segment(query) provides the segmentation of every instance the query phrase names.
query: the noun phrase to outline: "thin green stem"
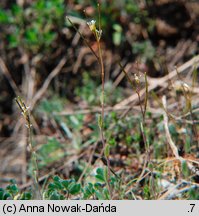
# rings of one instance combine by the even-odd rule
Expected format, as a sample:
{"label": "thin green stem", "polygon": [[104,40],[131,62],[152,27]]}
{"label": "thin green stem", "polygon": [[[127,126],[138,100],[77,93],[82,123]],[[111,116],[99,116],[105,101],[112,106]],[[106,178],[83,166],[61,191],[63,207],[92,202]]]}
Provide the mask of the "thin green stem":
{"label": "thin green stem", "polygon": [[[104,95],[105,87],[104,89],[105,85],[104,76],[105,76],[104,69],[104,65],[102,56],[102,52],[100,42],[101,41],[97,40],[98,48],[99,58],[99,62],[101,70],[101,75],[102,87],[101,110],[101,121],[100,130],[101,138],[103,146],[104,151],[106,147],[106,144],[104,136]],[[110,184],[110,177],[111,173],[110,164],[109,156],[108,155],[104,156],[106,157],[108,170],[108,176],[107,183],[110,195],[111,198],[112,196],[112,194]]]}

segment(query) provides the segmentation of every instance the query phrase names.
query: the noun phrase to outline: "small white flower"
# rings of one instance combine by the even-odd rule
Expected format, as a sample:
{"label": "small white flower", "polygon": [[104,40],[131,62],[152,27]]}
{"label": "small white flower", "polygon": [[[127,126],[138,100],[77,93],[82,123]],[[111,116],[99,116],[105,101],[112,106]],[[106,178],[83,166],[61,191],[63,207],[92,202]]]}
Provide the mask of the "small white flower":
{"label": "small white flower", "polygon": [[87,24],[89,27],[91,31],[94,35],[95,36],[97,41],[100,41],[102,33],[102,31],[100,28],[99,31],[96,27],[96,21],[94,20],[90,20],[92,21],[87,22]]}
{"label": "small white flower", "polygon": [[137,84],[141,83],[140,82],[141,75],[138,76],[137,74],[134,74],[134,78]]}
{"label": "small white flower", "polygon": [[190,88],[188,84],[184,83],[182,84],[186,92],[189,92],[190,90]]}
{"label": "small white flower", "polygon": [[174,83],[174,87],[176,91],[180,92],[185,91],[186,92],[190,92],[191,91],[190,86],[186,83],[182,81],[178,80]]}
{"label": "small white flower", "polygon": [[87,24],[89,27],[91,31],[95,31],[96,29],[96,24],[95,26],[96,22],[95,20],[90,20],[92,21],[87,22]]}
{"label": "small white flower", "polygon": [[97,20],[92,20],[86,23],[90,26],[91,25],[95,25],[96,21]]}
{"label": "small white flower", "polygon": [[32,127],[32,124],[28,125],[29,124],[25,124],[25,125],[27,128]]}

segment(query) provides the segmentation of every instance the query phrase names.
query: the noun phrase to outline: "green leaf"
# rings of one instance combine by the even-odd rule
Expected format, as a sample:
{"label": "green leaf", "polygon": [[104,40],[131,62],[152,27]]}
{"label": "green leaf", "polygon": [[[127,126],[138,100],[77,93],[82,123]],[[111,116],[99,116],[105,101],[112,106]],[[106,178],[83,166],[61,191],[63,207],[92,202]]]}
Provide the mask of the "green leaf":
{"label": "green leaf", "polygon": [[61,200],[62,198],[62,197],[55,189],[55,192],[54,190],[50,196],[50,200]]}
{"label": "green leaf", "polygon": [[7,200],[7,199],[12,197],[10,193],[6,192],[5,191],[3,198],[3,200]]}
{"label": "green leaf", "polygon": [[43,35],[43,39],[46,46],[49,46],[53,41],[56,37],[56,33],[50,32],[45,33]]}
{"label": "green leaf", "polygon": [[19,192],[19,190],[16,184],[10,184],[12,185],[8,185],[6,188],[6,190],[14,196],[15,195]]}
{"label": "green leaf", "polygon": [[13,4],[11,11],[12,9],[12,12],[15,17],[18,16],[18,17],[22,15],[23,14],[23,10],[22,7],[18,6],[20,5],[15,4],[14,6]]}
{"label": "green leaf", "polygon": [[9,23],[10,19],[9,13],[8,15],[7,12],[1,9],[0,10],[0,23],[7,24]]}
{"label": "green leaf", "polygon": [[75,181],[70,179],[68,180],[62,180],[62,184],[67,191],[68,189],[70,184],[74,182]]}
{"label": "green leaf", "polygon": [[47,165],[63,157],[65,153],[64,152],[60,142],[55,138],[50,138],[52,139],[48,139],[48,142],[44,144],[46,145],[41,145],[41,147],[38,151],[38,155],[39,163],[40,167]]}
{"label": "green leaf", "polygon": [[105,200],[103,193],[99,191],[95,191],[95,193],[96,197],[100,200]]}
{"label": "green leaf", "polygon": [[26,41],[32,45],[33,44],[38,44],[39,41],[38,34],[37,30],[34,28],[31,28],[27,29],[25,33],[25,37]]}
{"label": "green leaf", "polygon": [[93,195],[95,191],[93,187],[93,184],[91,183],[87,183],[89,184],[85,186],[84,191],[83,199],[88,199]]}
{"label": "green leaf", "polygon": [[7,199],[12,197],[10,193],[6,192],[5,189],[1,188],[0,189],[0,200],[7,200]]}
{"label": "green leaf", "polygon": [[133,139],[131,135],[130,135],[126,137],[126,142],[129,146],[131,144]]}
{"label": "green leaf", "polygon": [[111,199],[110,198],[109,192],[107,188],[104,188],[103,190],[104,198],[107,200]]}
{"label": "green leaf", "polygon": [[179,134],[177,132],[174,124],[170,124],[169,127],[169,133],[170,131],[171,135],[176,136]]}
{"label": "green leaf", "polygon": [[102,184],[98,182],[97,181],[94,185],[94,187],[96,190],[100,190],[101,187],[102,189]]}
{"label": "green leaf", "polygon": [[116,146],[116,142],[115,138],[112,138],[108,141],[109,145],[114,146]]}
{"label": "green leaf", "polygon": [[9,46],[10,48],[14,48],[18,46],[19,44],[19,39],[18,34],[14,33],[10,35],[8,35]]}
{"label": "green leaf", "polygon": [[104,152],[105,157],[108,157],[110,153],[110,146],[108,145],[106,145]]}
{"label": "green leaf", "polygon": [[20,200],[31,200],[32,198],[32,193],[30,192],[24,192],[21,197]]}
{"label": "green leaf", "polygon": [[61,180],[62,179],[58,176],[54,176],[53,179],[54,182],[60,182]]}
{"label": "green leaf", "polygon": [[80,192],[81,186],[79,183],[78,184],[74,184],[70,186],[72,187],[69,187],[69,193],[73,195],[78,194]]}
{"label": "green leaf", "polygon": [[189,175],[189,170],[186,162],[185,159],[182,163],[182,172],[185,177],[188,177]]}
{"label": "green leaf", "polygon": [[48,189],[53,191],[54,190],[58,189],[56,184],[54,183],[49,183],[48,188]]}
{"label": "green leaf", "polygon": [[98,115],[98,125],[100,129],[101,129],[103,125],[102,116],[100,115]]}
{"label": "green leaf", "polygon": [[38,10],[45,10],[45,2],[43,1],[36,1],[36,3],[34,5],[35,9]]}
{"label": "green leaf", "polygon": [[122,27],[120,25],[116,24],[115,25],[114,23],[113,28],[115,31],[113,34],[113,43],[117,46],[119,46],[121,44],[122,36]]}
{"label": "green leaf", "polygon": [[98,168],[96,172],[98,173],[95,175],[96,179],[101,180],[99,181],[105,182],[105,177],[103,168]]}
{"label": "green leaf", "polygon": [[50,190],[56,190],[54,189],[58,190],[62,190],[64,188],[62,184],[61,179],[57,176],[56,176],[53,178],[54,182],[49,184],[48,187]]}
{"label": "green leaf", "polygon": [[0,190],[0,200],[3,200],[4,191],[1,187]]}
{"label": "green leaf", "polygon": [[61,182],[54,182],[54,184],[55,184],[57,189],[60,190],[61,190],[65,187],[62,186]]}

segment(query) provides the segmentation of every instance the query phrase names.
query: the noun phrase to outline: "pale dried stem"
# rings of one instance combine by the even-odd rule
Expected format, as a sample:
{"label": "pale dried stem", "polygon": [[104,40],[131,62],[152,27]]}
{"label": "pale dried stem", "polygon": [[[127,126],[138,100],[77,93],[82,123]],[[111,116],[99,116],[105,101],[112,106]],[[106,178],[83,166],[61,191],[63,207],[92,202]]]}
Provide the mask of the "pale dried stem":
{"label": "pale dried stem", "polygon": [[[164,111],[163,115],[164,117],[164,121],[165,131],[167,139],[168,142],[172,151],[172,152],[176,158],[176,159],[180,159],[180,158],[177,147],[175,145],[171,137],[169,130],[168,120],[168,116],[166,112]],[[164,95],[162,98],[162,103],[164,107],[165,110],[167,110],[166,100],[166,96]]]}
{"label": "pale dried stem", "polygon": [[169,129],[168,117],[167,112],[166,113],[167,107],[166,97],[165,94],[162,98],[162,103],[164,107],[163,111],[164,123],[165,131],[167,140],[169,145],[171,149],[173,154],[177,160],[179,160],[181,164],[186,161],[187,165],[191,172],[192,171],[193,173],[194,166],[189,162],[190,161],[180,156],[178,152],[178,149],[172,139],[170,134]]}

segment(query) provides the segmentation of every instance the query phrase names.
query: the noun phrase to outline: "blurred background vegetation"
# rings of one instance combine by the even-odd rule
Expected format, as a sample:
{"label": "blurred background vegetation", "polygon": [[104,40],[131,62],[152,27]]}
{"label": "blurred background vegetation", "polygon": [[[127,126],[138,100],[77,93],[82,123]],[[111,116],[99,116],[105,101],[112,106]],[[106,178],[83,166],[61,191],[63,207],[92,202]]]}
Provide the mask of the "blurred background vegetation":
{"label": "blurred background vegetation", "polygon": [[[99,22],[97,2],[93,0],[8,0],[0,2],[0,145],[0,186],[5,186],[12,177],[22,188],[29,182],[32,168],[29,162],[29,155],[26,150],[27,139],[27,132],[13,99],[18,95],[22,96],[32,112],[32,119],[34,131],[34,143],[38,156],[39,176],[59,174],[64,178],[74,177],[77,181],[87,165],[92,146],[97,142],[100,146],[97,116],[100,111],[101,80],[98,63],[90,50],[86,45],[74,27],[75,26],[88,41],[93,50],[97,52],[97,45],[95,39],[89,29],[86,22],[93,19]],[[128,177],[124,178],[124,182],[139,175],[143,166],[143,156],[145,152],[143,136],[139,125],[141,114],[137,101],[127,104],[129,107],[117,111],[113,107],[134,93],[117,62],[121,62],[132,78],[137,73],[142,74],[146,72],[149,79],[157,79],[164,76],[199,53],[199,5],[198,1],[170,0],[126,0],[120,1],[100,0],[102,36],[101,43],[105,68],[105,103],[108,110],[105,116],[105,135],[111,147],[111,166],[117,171],[124,170]],[[150,153],[153,161],[164,159],[171,156],[168,149],[161,113],[157,113],[153,110],[160,108],[156,97],[165,94],[169,97],[170,111],[174,114],[185,113],[185,102],[182,95],[176,93],[176,80],[171,80],[171,86],[155,88],[156,96],[149,96],[149,105],[151,109],[147,111],[147,116],[145,132],[147,140],[151,147]],[[185,122],[171,122],[169,129],[181,155],[192,155],[194,159],[198,158],[198,122],[195,127]],[[161,191],[164,187],[162,181],[154,195],[150,190],[151,185],[150,178],[146,180],[142,193],[136,188],[137,196],[148,199],[156,198],[161,195]],[[193,82],[192,75],[186,71],[182,79],[198,88],[198,74]],[[199,105],[199,101],[196,93],[193,97],[192,109],[196,109]],[[87,178],[93,169],[89,167],[81,178]],[[90,164],[94,164],[99,153],[97,149]],[[158,170],[166,175],[170,175],[173,171],[170,167],[168,171]],[[183,198],[196,198],[192,191]],[[102,193],[98,198],[107,198],[106,191]],[[193,181],[198,184],[199,180],[197,176],[193,176]],[[183,178],[188,178],[190,174],[185,171]],[[194,120],[198,121],[198,113],[194,113]],[[74,26],[68,21],[66,17],[70,18]],[[63,167],[66,162],[71,160],[72,162]],[[143,78],[139,87],[143,87]],[[172,182],[166,178],[168,185]],[[125,109],[129,109],[129,112],[124,113]],[[198,68],[194,69],[197,75]],[[97,170],[103,174],[103,170]],[[55,178],[55,182],[61,181]],[[80,190],[78,185],[76,189]]]}

